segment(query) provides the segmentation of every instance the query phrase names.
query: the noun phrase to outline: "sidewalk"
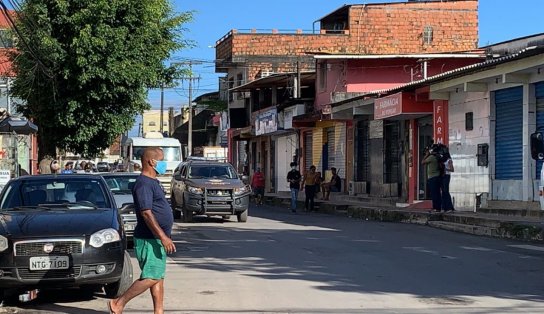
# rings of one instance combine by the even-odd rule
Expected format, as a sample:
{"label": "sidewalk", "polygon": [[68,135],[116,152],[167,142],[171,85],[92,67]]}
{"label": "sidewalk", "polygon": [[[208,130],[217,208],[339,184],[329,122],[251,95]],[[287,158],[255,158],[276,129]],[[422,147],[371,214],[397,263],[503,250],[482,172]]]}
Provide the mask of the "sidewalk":
{"label": "sidewalk", "polygon": [[[342,215],[356,219],[373,220],[386,222],[409,223],[476,235],[536,242],[544,242],[544,220],[540,212],[531,213],[527,214],[527,211],[519,211],[519,216],[511,209],[498,210],[496,209],[489,213],[477,212],[431,213],[426,209],[408,208],[400,208],[386,202],[380,204],[350,200],[345,194],[338,194],[328,202],[316,199],[315,206],[318,212],[329,214]],[[286,193],[265,194],[265,200],[268,204],[288,208],[290,204],[290,194]],[[304,210],[304,194],[300,192],[297,210]]]}

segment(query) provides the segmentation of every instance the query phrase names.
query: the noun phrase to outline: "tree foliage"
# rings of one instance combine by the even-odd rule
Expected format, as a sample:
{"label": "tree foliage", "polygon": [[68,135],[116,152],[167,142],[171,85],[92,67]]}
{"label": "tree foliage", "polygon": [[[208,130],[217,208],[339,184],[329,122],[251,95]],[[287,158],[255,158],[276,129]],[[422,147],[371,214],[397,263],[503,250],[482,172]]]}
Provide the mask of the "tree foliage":
{"label": "tree foliage", "polygon": [[25,101],[18,108],[26,116],[33,119],[39,126],[39,141],[40,155],[55,155],[55,147],[86,155],[95,155],[112,143],[117,136],[129,130],[133,125],[136,115],[149,108],[147,101],[147,88],[170,83],[175,77],[172,68],[166,66],[164,62],[175,51],[188,46],[190,42],[183,39],[183,25],[192,18],[192,12],[174,13],[168,0],[27,0],[16,18],[16,29],[18,33],[17,52],[11,56],[17,78],[11,91],[13,95]]}

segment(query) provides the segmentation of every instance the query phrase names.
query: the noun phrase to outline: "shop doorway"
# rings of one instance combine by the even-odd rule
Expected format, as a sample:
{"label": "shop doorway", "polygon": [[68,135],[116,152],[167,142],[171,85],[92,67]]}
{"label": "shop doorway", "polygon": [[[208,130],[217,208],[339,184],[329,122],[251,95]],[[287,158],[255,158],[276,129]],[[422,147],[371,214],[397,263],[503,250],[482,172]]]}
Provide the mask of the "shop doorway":
{"label": "shop doorway", "polygon": [[433,121],[432,116],[428,116],[417,120],[418,124],[418,169],[419,167],[418,176],[418,200],[425,200],[430,199],[430,193],[427,188],[426,183],[426,175],[425,166],[421,165],[425,152],[426,148],[430,146],[433,142]]}

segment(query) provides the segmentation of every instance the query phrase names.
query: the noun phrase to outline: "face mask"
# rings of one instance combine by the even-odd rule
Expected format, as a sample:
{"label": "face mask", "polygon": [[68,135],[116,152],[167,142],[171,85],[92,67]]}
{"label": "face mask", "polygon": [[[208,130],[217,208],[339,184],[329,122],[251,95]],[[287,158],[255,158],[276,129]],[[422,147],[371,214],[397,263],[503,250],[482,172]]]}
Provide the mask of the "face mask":
{"label": "face mask", "polygon": [[167,167],[167,163],[164,161],[157,161],[157,162],[154,168],[158,175],[164,175],[166,173]]}
{"label": "face mask", "polygon": [[292,170],[296,170],[296,167],[292,166],[294,167],[291,167]]}

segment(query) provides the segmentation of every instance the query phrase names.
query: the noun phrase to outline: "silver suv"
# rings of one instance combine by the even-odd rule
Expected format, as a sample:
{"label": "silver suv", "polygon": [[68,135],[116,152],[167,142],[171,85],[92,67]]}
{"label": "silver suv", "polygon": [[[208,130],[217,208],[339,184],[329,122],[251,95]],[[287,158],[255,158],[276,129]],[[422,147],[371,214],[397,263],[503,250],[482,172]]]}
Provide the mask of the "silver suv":
{"label": "silver suv", "polygon": [[246,222],[248,217],[249,197],[251,193],[251,187],[244,183],[231,164],[214,160],[200,159],[190,159],[190,160],[180,163],[174,171],[171,183],[171,202],[174,218],[178,219],[182,217],[183,212],[183,222],[191,222],[194,215],[221,216],[225,219],[230,219],[230,215],[236,215],[238,222]]}

